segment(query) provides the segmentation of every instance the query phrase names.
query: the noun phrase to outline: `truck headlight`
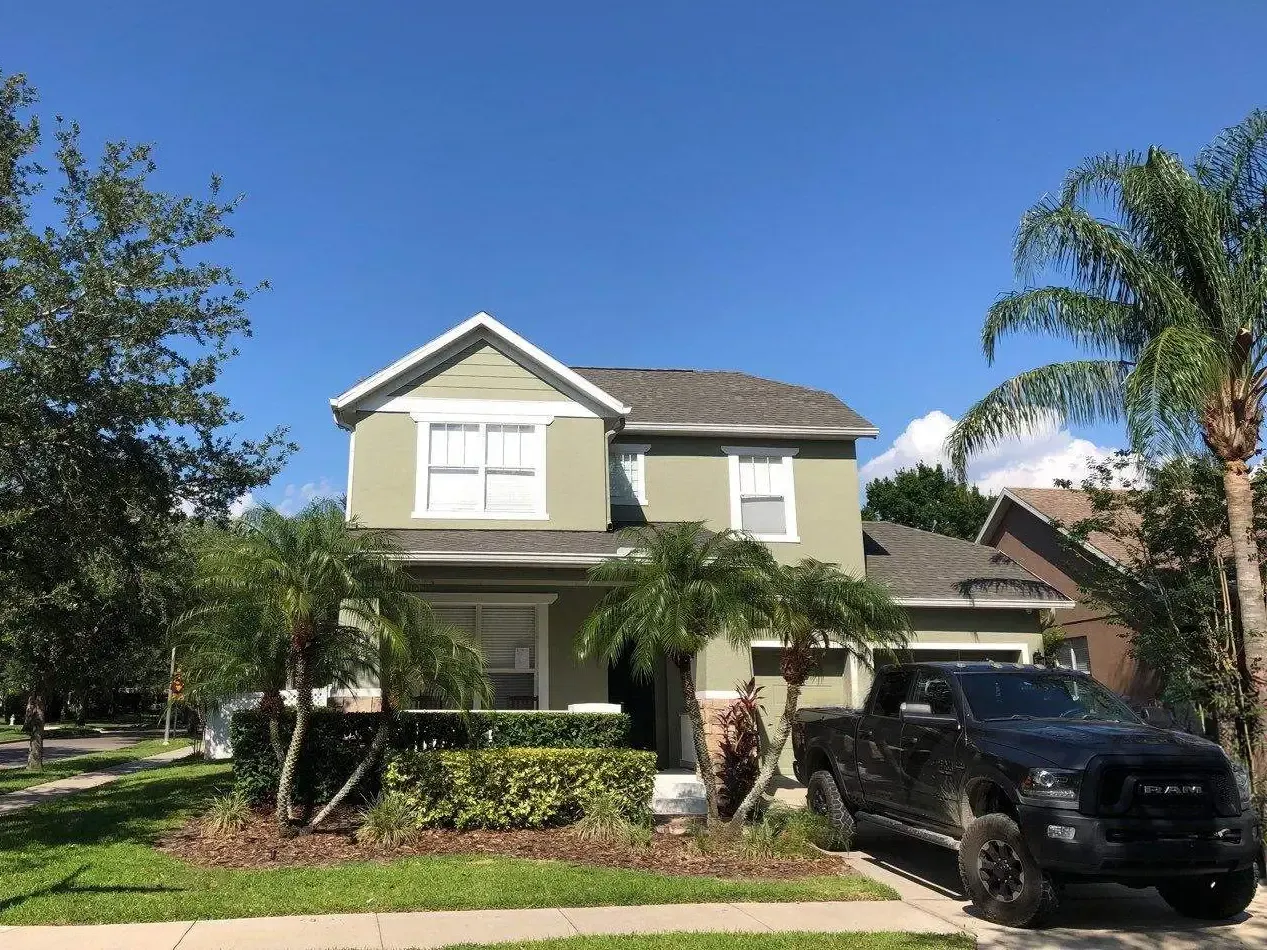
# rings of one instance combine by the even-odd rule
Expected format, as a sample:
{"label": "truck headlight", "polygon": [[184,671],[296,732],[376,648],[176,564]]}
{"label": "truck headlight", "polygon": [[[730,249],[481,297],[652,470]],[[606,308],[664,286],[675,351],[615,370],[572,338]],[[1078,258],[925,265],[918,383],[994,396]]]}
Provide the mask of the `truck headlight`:
{"label": "truck headlight", "polygon": [[1082,771],[1040,768],[1035,768],[1028,771],[1020,783],[1019,794],[1021,799],[1066,807],[1076,807],[1079,800],[1082,777]]}
{"label": "truck headlight", "polygon": [[1239,795],[1240,810],[1244,811],[1250,808],[1252,804],[1252,793],[1249,773],[1243,764],[1237,761],[1229,760]]}

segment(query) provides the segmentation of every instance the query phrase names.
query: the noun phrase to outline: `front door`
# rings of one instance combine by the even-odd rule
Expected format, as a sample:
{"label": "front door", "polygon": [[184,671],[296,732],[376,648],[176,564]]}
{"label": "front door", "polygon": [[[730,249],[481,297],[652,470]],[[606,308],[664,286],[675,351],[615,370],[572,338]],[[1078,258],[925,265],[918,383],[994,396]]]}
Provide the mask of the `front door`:
{"label": "front door", "polygon": [[959,823],[958,799],[957,748],[962,732],[951,685],[943,673],[932,669],[919,669],[908,702],[929,705],[932,715],[957,717],[953,722],[925,722],[904,720],[902,739],[903,771],[908,783],[908,806],[910,811],[939,826],[955,828]]}
{"label": "front door", "polygon": [[856,746],[858,770],[865,798],[870,805],[888,811],[906,811],[906,784],[902,770],[902,732],[901,705],[906,699],[915,673],[910,669],[888,668],[878,672],[867,713],[860,722]]}

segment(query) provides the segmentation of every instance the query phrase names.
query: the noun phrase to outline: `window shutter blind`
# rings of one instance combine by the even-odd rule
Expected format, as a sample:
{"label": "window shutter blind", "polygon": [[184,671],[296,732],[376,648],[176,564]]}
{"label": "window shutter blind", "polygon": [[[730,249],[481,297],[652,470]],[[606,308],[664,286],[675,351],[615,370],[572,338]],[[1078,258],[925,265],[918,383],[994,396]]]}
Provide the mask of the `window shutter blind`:
{"label": "window shutter blind", "polygon": [[517,606],[485,606],[481,608],[480,640],[487,666],[491,669],[516,669],[515,656],[516,648],[528,648],[531,671],[536,669],[536,609],[532,606]]}
{"label": "window shutter blind", "polygon": [[473,638],[477,636],[476,623],[476,608],[472,605],[439,605],[433,604],[431,607],[433,615],[439,622],[456,627],[464,631]]}

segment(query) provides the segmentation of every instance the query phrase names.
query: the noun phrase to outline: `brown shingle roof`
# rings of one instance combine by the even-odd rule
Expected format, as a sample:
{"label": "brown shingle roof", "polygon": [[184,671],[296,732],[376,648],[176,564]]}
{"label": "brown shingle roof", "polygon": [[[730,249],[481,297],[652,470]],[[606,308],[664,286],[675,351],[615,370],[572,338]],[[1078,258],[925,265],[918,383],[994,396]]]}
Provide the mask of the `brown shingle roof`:
{"label": "brown shingle roof", "polygon": [[884,584],[899,598],[909,600],[958,600],[965,604],[976,603],[1031,601],[1036,605],[1070,603],[1060,593],[1001,553],[990,547],[889,522],[863,522],[866,573],[869,579]]}
{"label": "brown shingle roof", "polygon": [[[1087,493],[1078,489],[1050,488],[1027,488],[1007,488],[1005,490],[1052,522],[1067,530],[1080,521],[1095,517],[1097,514]],[[1103,555],[1122,564],[1131,560],[1131,553],[1127,545],[1113,535],[1096,531],[1088,536],[1087,543]],[[1122,512],[1121,517],[1129,517],[1129,512]]]}
{"label": "brown shingle roof", "polygon": [[590,367],[571,367],[577,373],[633,408],[627,424],[649,423],[862,429],[875,428],[871,423],[829,392],[732,371]]}

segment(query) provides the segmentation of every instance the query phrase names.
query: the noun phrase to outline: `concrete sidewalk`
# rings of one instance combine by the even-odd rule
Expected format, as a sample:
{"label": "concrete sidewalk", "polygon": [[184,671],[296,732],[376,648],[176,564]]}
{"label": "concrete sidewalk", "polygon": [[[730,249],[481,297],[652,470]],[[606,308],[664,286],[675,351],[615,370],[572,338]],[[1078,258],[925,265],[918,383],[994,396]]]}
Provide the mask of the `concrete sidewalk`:
{"label": "concrete sidewalk", "polygon": [[192,754],[192,747],[187,746],[158,754],[147,758],[121,764],[104,770],[88,772],[21,790],[0,795],[0,816],[74,793],[112,782],[123,776],[165,764]]}
{"label": "concrete sidewalk", "polygon": [[331,915],[315,917],[287,917],[79,927],[0,927],[0,945],[6,950],[244,950],[407,950],[411,948],[437,948],[460,943],[492,943],[597,934],[656,933],[696,931],[768,933],[812,930],[822,932],[903,931],[925,933],[959,933],[960,928],[913,905],[890,901],[698,904],[640,906]]}

